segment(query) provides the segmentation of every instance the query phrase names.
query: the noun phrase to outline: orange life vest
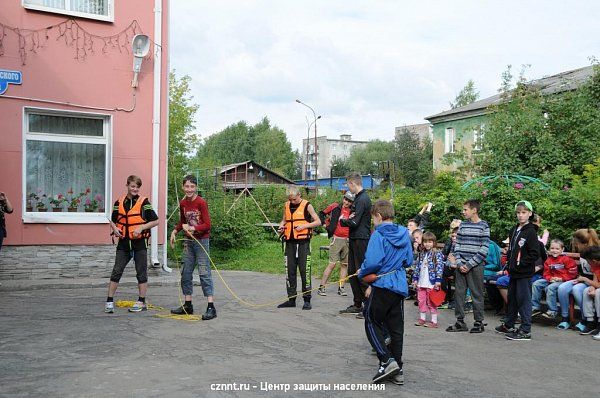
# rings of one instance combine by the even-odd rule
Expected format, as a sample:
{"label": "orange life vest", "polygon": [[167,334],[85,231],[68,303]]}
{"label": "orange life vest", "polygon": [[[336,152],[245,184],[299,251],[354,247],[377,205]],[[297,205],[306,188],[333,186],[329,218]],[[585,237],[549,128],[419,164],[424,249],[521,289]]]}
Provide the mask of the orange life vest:
{"label": "orange life vest", "polygon": [[286,240],[299,240],[310,239],[312,233],[312,229],[305,229],[301,231],[296,231],[295,228],[300,225],[311,223],[305,218],[305,211],[309,203],[303,199],[292,215],[290,208],[290,201],[286,202],[285,207],[285,222],[284,236]]}
{"label": "orange life vest", "polygon": [[130,210],[127,213],[124,206],[124,202],[127,197],[126,195],[119,199],[118,214],[117,220],[115,224],[120,231],[123,237],[128,238],[131,240],[146,238],[150,237],[150,230],[148,229],[143,231],[140,236],[134,237],[133,232],[137,226],[147,223],[146,222],[143,217],[142,205],[146,198],[140,196]]}

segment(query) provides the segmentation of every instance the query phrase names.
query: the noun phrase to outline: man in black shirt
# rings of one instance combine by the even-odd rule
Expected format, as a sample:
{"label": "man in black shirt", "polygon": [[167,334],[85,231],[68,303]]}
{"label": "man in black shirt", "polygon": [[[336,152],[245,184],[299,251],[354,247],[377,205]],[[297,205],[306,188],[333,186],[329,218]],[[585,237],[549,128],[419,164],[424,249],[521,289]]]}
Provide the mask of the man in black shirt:
{"label": "man in black shirt", "polygon": [[[350,227],[349,244],[348,274],[353,275],[361,266],[364,260],[367,247],[371,232],[371,201],[368,195],[362,186],[362,178],[359,173],[353,172],[346,177],[349,190],[355,195],[355,199],[351,208],[351,213],[350,218],[341,220],[340,222],[342,226]],[[356,314],[358,315],[362,313],[362,305],[365,298],[364,294],[366,287],[356,276],[352,276],[349,280],[353,294],[353,304],[345,309],[340,311],[341,314]]]}

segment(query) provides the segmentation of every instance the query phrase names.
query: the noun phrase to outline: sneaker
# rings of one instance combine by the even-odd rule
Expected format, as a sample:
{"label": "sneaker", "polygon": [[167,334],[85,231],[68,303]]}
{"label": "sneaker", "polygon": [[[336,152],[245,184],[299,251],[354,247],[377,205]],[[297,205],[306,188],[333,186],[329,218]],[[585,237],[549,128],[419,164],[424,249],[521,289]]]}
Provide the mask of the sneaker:
{"label": "sneaker", "polygon": [[327,296],[327,295],[325,287],[321,286],[320,286],[317,291],[317,294],[321,296]]}
{"label": "sneaker", "polygon": [[393,384],[400,385],[404,385],[404,380],[403,369],[401,368],[398,373],[390,378],[390,380]]}
{"label": "sneaker", "polygon": [[347,292],[346,292],[344,287],[338,287],[338,295],[343,296],[347,296]]}
{"label": "sneaker", "polygon": [[586,325],[581,322],[577,323],[574,327],[574,329],[580,332],[582,332],[586,327]]}
{"label": "sneaker", "polygon": [[459,321],[455,321],[457,322],[453,325],[450,325],[450,326],[446,328],[446,332],[465,332],[469,330],[467,326],[464,322]]}
{"label": "sneaker", "polygon": [[373,378],[373,383],[377,383],[382,381],[399,373],[399,367],[397,363],[394,358],[389,358],[387,362],[380,363],[379,367],[377,372]]}
{"label": "sneaker", "polygon": [[483,333],[485,329],[485,324],[481,322],[477,321],[475,323],[474,321],[474,326],[471,328],[469,332],[472,333]]}
{"label": "sneaker", "polygon": [[348,314],[353,315],[358,314],[362,312],[362,309],[353,305],[350,305],[350,306],[343,310],[340,310],[339,313],[347,315]]}
{"label": "sneaker", "polygon": [[496,333],[504,334],[511,333],[515,332],[517,330],[514,328],[509,328],[504,325],[506,324],[502,324],[494,328]]}
{"label": "sneaker", "polygon": [[202,320],[209,320],[213,319],[217,317],[216,309],[213,307],[207,307],[207,308],[206,312],[202,315]]}
{"label": "sneaker", "polygon": [[441,305],[436,308],[438,309],[449,309],[449,303],[445,302],[447,303],[442,303]]}
{"label": "sneaker", "polygon": [[429,321],[431,322],[426,322],[423,326],[427,328],[438,328],[438,323],[436,323]]}
{"label": "sneaker", "polygon": [[310,310],[312,309],[310,301],[305,301],[303,305],[302,310]]}
{"label": "sneaker", "polygon": [[465,314],[469,313],[473,313],[473,306],[472,302],[467,302],[466,304],[465,302],[464,310]]}
{"label": "sneaker", "polygon": [[531,333],[524,332],[523,330],[519,329],[515,330],[517,331],[512,331],[505,334],[506,339],[516,341],[527,341],[531,340]]}
{"label": "sneaker", "polygon": [[136,301],[132,307],[130,307],[128,311],[131,312],[137,312],[146,311],[147,309],[147,304],[139,301]]}
{"label": "sneaker", "polygon": [[594,334],[599,331],[598,330],[595,326],[587,324],[584,328],[584,329],[579,332],[580,335],[587,335]]}
{"label": "sneaker", "polygon": [[455,302],[450,302],[448,305],[448,309],[453,310],[455,309]]}
{"label": "sneaker", "polygon": [[278,305],[277,308],[289,308],[297,306],[295,300],[288,300]]}
{"label": "sneaker", "polygon": [[562,321],[556,328],[560,330],[568,330],[570,327],[570,323],[567,321]]}
{"label": "sneaker", "polygon": [[595,340],[596,340],[600,341],[600,331],[599,333],[593,336],[592,338]]}
{"label": "sneaker", "polygon": [[416,326],[424,326],[426,323],[426,321],[422,319],[418,319],[414,324]]}
{"label": "sneaker", "polygon": [[107,313],[114,313],[114,302],[106,302],[104,312]]}
{"label": "sneaker", "polygon": [[356,318],[359,319],[365,319],[364,315],[361,311],[360,313],[356,314]]}
{"label": "sneaker", "polygon": [[175,309],[170,310],[171,314],[180,315],[192,315],[193,313],[193,305],[187,305],[185,304]]}
{"label": "sneaker", "polygon": [[546,312],[541,314],[542,317],[546,319],[554,320],[556,317],[557,313],[552,311],[548,311]]}
{"label": "sneaker", "polygon": [[537,308],[533,308],[532,311],[532,317],[533,317],[544,314],[542,310],[541,312],[541,309]]}

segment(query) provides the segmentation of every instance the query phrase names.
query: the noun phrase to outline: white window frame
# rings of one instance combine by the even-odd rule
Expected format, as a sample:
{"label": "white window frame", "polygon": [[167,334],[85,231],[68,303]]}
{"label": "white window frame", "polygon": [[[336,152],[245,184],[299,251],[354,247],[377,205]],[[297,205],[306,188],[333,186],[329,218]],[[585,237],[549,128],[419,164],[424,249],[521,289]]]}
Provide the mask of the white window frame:
{"label": "white window frame", "polygon": [[[24,223],[84,224],[108,224],[112,211],[112,144],[112,115],[106,114],[60,110],[56,109],[29,107],[23,107],[22,149],[22,219]],[[105,213],[95,212],[26,212],[27,198],[27,183],[26,179],[27,161],[27,140],[35,141],[100,144],[104,144],[106,148],[105,155],[105,190],[104,203]],[[79,136],[60,134],[29,133],[29,118],[30,114],[54,116],[103,119],[103,137]]]}
{"label": "white window frame", "polygon": [[473,150],[476,151],[480,151],[484,148],[482,146],[483,140],[483,131],[480,129],[474,129],[473,132]]}
{"label": "white window frame", "polygon": [[108,15],[104,15],[81,12],[75,11],[71,11],[70,8],[71,0],[65,0],[65,9],[59,8],[27,3],[27,0],[22,0],[22,6],[27,9],[67,15],[84,18],[97,20],[109,22],[114,22],[114,0],[106,0],[108,9]]}
{"label": "white window frame", "polygon": [[455,151],[455,129],[452,127],[447,127],[445,130],[445,136],[444,145],[445,153],[454,153]]}

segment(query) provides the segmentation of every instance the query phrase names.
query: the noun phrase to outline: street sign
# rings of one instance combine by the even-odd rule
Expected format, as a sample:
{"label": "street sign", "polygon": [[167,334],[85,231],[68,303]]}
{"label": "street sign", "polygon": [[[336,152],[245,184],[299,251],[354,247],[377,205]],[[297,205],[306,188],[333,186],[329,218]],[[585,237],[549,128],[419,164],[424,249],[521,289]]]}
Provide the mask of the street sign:
{"label": "street sign", "polygon": [[6,70],[0,69],[0,95],[3,95],[7,90],[9,84],[16,84],[20,85],[22,82],[22,74],[20,71],[16,71]]}

